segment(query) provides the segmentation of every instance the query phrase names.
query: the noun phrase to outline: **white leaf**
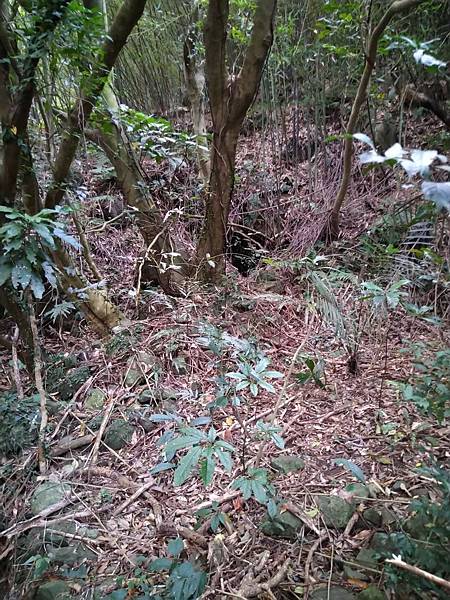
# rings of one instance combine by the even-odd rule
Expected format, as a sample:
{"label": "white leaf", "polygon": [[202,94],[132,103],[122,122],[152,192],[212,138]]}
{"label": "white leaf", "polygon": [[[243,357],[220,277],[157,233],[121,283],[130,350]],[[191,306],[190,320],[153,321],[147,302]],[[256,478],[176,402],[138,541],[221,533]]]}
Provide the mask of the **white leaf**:
{"label": "white leaf", "polygon": [[355,133],[354,135],[353,133],[353,138],[359,141],[367,144],[373,148],[374,148],[374,144],[370,137],[365,134],[361,133]]}
{"label": "white leaf", "polygon": [[374,150],[370,150],[359,155],[358,158],[361,163],[362,164],[377,163],[381,163],[385,162],[386,158],[380,155]]}
{"label": "white leaf", "polygon": [[389,148],[385,151],[385,157],[388,159],[400,159],[404,156],[405,152],[402,147],[399,143],[395,143],[394,145]]}
{"label": "white leaf", "polygon": [[428,199],[433,201],[436,205],[449,211],[450,211],[450,182],[439,183],[435,182],[428,181],[424,181],[421,186],[424,196]]}
{"label": "white leaf", "polygon": [[423,49],[417,49],[413,54],[414,58],[418,64],[422,64],[425,66],[436,66],[440,68],[446,66],[446,63],[437,59],[429,54],[425,53]]}

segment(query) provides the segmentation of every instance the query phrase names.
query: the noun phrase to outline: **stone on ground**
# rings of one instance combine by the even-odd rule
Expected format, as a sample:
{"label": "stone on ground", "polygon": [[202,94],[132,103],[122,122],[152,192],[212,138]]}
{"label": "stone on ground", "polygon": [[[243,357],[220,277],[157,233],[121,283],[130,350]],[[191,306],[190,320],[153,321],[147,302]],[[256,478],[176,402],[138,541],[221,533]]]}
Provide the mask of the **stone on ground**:
{"label": "stone on ground", "polygon": [[33,493],[31,500],[31,512],[35,515],[62,501],[70,495],[71,489],[70,485],[66,483],[47,481],[38,486]]}
{"label": "stone on ground", "polygon": [[353,506],[340,497],[332,495],[321,495],[316,497],[316,501],[326,525],[338,529],[344,529],[348,523],[354,512]]}
{"label": "stone on ground", "polygon": [[276,470],[286,474],[297,472],[305,468],[305,462],[301,457],[297,456],[280,456],[275,458],[271,462],[271,466]]}

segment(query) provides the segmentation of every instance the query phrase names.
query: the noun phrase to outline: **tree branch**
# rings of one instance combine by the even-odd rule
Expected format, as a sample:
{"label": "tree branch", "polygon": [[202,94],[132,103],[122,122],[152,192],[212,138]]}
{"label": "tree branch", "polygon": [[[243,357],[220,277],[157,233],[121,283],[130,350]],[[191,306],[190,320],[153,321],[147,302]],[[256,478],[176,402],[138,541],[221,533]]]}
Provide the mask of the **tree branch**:
{"label": "tree branch", "polygon": [[206,52],[205,61],[205,70],[208,92],[211,108],[212,117],[215,124],[219,128],[223,122],[225,105],[225,93],[228,76],[226,62],[226,49],[227,27],[229,12],[229,0],[210,0],[208,6],[206,21],[204,31],[204,43]]}
{"label": "tree branch", "polygon": [[131,32],[143,13],[147,0],[125,0],[117,13],[103,45],[102,52],[103,60],[93,71],[91,75],[87,77],[81,97],[69,114],[59,151],[55,162],[53,183],[47,194],[45,204],[46,208],[53,208],[63,199],[65,192],[65,183],[78,147],[80,135],[89,119],[92,112],[104,88],[108,75],[112,69],[120,52],[124,46]]}

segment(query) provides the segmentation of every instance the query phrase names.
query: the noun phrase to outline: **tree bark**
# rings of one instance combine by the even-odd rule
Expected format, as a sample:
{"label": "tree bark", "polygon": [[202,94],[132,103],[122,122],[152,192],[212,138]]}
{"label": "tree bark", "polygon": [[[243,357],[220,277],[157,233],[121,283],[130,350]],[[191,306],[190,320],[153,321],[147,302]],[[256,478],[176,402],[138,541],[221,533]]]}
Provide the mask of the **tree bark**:
{"label": "tree bark", "polygon": [[[204,92],[205,80],[204,67],[195,55],[195,45],[197,38],[194,28],[188,35],[185,41],[183,50],[184,66],[184,75],[187,93],[189,98],[193,127],[193,131],[198,145],[197,152],[197,157],[200,176],[204,186],[208,183],[210,175],[210,166],[207,146],[208,146],[205,118],[205,109]],[[194,15],[194,19],[198,18],[198,15]]]}
{"label": "tree bark", "polygon": [[346,131],[346,137],[344,142],[343,165],[343,172],[338,192],[329,217],[323,231],[323,236],[328,242],[338,238],[340,230],[340,212],[345,199],[350,181],[351,175],[353,148],[353,136],[355,132],[361,108],[366,99],[367,91],[370,80],[376,61],[379,40],[393,17],[424,2],[426,0],[395,0],[389,7],[371,33],[367,45],[365,66],[353,104]]}
{"label": "tree bark", "polygon": [[256,96],[266,60],[273,41],[273,23],[277,0],[258,0],[254,15],[252,33],[239,74],[235,77],[229,77],[226,61],[226,46],[229,5],[229,0],[209,0],[204,36],[206,57],[205,66],[207,86],[213,125],[213,138],[211,154],[211,170],[209,187],[205,195],[206,210],[204,227],[197,248],[196,261],[200,278],[207,280],[215,280],[223,271],[225,263],[226,239],[227,226],[233,191],[237,143],[242,123],[251,104]]}

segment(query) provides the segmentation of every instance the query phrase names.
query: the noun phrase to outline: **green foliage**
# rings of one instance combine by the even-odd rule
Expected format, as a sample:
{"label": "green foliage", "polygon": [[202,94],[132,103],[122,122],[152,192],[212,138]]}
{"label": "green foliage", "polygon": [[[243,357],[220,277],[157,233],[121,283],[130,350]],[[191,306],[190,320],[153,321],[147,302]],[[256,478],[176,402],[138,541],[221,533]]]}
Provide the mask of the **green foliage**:
{"label": "green foliage", "polygon": [[189,449],[179,461],[174,472],[174,485],[179,486],[184,484],[192,475],[195,469],[199,468],[200,477],[205,485],[209,485],[213,478],[217,465],[217,460],[226,471],[230,473],[232,466],[232,460],[231,453],[235,452],[233,446],[219,437],[213,426],[206,432],[192,425],[203,425],[210,421],[210,417],[201,417],[190,424],[183,423],[181,419],[173,415],[153,415],[152,420],[157,422],[166,421],[174,421],[177,431],[176,436],[171,430],[163,435],[157,444],[164,445],[165,462],[161,463],[155,467],[152,472],[160,472],[172,468],[172,461],[179,451]]}
{"label": "green foliage", "polygon": [[0,229],[0,237],[2,245],[0,260],[0,286],[9,281],[15,289],[30,289],[36,298],[41,299],[45,288],[45,281],[55,289],[57,285],[56,268],[51,258],[51,253],[57,248],[57,244],[62,242],[78,249],[79,245],[75,238],[65,232],[63,223],[57,221],[55,217],[61,215],[61,210],[44,209],[35,215],[30,215],[5,206],[0,206],[0,212],[4,214],[7,221]]}
{"label": "green foliage", "polygon": [[372,282],[368,281],[360,284],[364,294],[360,300],[370,300],[375,310],[381,312],[382,314],[386,314],[388,310],[397,308],[407,296],[407,292],[401,290],[401,288],[409,284],[409,280],[401,280],[388,285],[385,289]]}
{"label": "green foliage", "polygon": [[268,380],[273,379],[282,378],[283,374],[277,371],[267,370],[271,360],[263,356],[256,364],[245,361],[241,361],[238,366],[240,371],[234,372],[227,372],[225,376],[238,382],[235,386],[236,391],[241,391],[248,388],[253,396],[257,396],[261,388],[271,393],[275,393],[275,388]]}
{"label": "green foliage", "polygon": [[266,469],[262,468],[250,468],[247,475],[239,477],[232,483],[232,488],[240,490],[244,499],[247,500],[254,496],[256,501],[262,504],[267,505],[270,499],[274,497],[275,493],[275,489],[268,479],[268,473]]}
{"label": "green foliage", "polygon": [[[400,556],[405,561],[446,580],[450,580],[450,564],[448,560],[450,553],[450,472],[442,467],[434,466],[430,468],[421,469],[420,473],[428,479],[434,480],[434,492],[436,499],[432,501],[425,496],[413,500],[409,506],[412,516],[405,525],[407,532],[390,535],[390,543],[395,549],[395,554]],[[419,594],[432,591],[434,596],[441,599],[448,598],[448,594],[443,588],[432,583],[422,577],[418,577],[401,569],[390,566],[386,570],[390,586],[404,592],[409,590]],[[386,558],[391,558],[392,554],[388,552],[381,554]]]}
{"label": "green foliage", "polygon": [[145,153],[151,158],[158,162],[164,159],[168,159],[172,163],[173,167],[177,167],[182,162],[184,154],[189,151],[198,148],[198,143],[195,136],[175,130],[171,123],[167,120],[163,118],[145,114],[122,104],[121,107],[120,118],[125,126],[127,132],[138,150]]}
{"label": "green foliage", "polygon": [[[103,597],[102,600],[124,600],[128,597],[132,597],[136,600],[195,600],[203,594],[207,583],[207,574],[191,561],[183,561],[179,558],[184,549],[184,543],[180,537],[169,541],[167,549],[169,557],[164,557],[153,560],[146,568],[139,566],[135,569],[134,577],[127,582],[126,588],[119,589]],[[155,584],[155,573],[168,573],[164,584]],[[120,579],[118,584],[124,584]]]}
{"label": "green foliage", "polygon": [[19,453],[24,449],[34,444],[37,440],[40,420],[39,403],[39,399],[38,395],[26,396],[20,403],[15,392],[7,392],[0,395],[0,454],[8,457]]}
{"label": "green foliage", "polygon": [[429,349],[422,343],[416,343],[411,347],[414,354],[414,372],[411,382],[399,384],[405,400],[413,402],[421,411],[436,418],[440,422],[450,415],[450,350],[446,349],[435,352],[429,358]]}
{"label": "green foliage", "polygon": [[229,521],[228,515],[220,510],[220,505],[217,501],[213,501],[210,508],[199,509],[195,514],[197,518],[197,522],[195,528],[198,529],[202,524],[205,520],[210,520],[210,528],[213,533],[216,533],[221,525],[226,526]]}
{"label": "green foliage", "polygon": [[306,370],[296,374],[295,376],[298,381],[303,384],[313,381],[319,388],[325,389],[326,385],[325,374],[325,364],[323,359],[321,358],[316,359],[307,354],[300,354],[299,357],[305,366]]}
{"label": "green foliage", "polygon": [[270,423],[266,423],[260,420],[258,420],[256,424],[256,435],[257,439],[261,439],[271,441],[280,449],[285,449],[285,443],[283,439],[280,435],[281,428]]}

